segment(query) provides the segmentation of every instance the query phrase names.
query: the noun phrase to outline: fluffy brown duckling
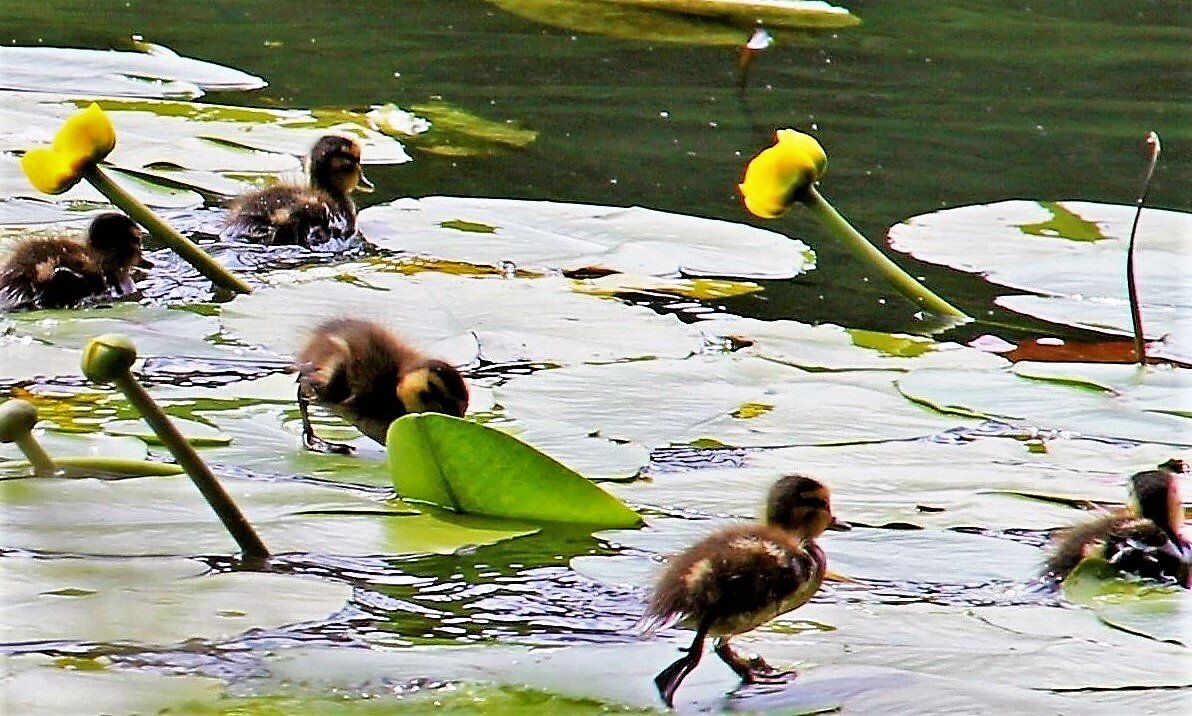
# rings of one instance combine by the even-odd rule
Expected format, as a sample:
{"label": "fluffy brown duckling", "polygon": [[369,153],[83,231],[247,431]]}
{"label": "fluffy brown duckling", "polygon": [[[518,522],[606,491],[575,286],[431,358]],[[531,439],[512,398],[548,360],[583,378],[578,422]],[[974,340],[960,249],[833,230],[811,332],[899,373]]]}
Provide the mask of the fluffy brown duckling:
{"label": "fluffy brown duckling", "polygon": [[120,213],[110,212],[97,215],[88,227],[85,242],[81,243],[67,238],[31,238],[17,244],[0,269],[0,306],[8,308],[61,308],[73,306],[91,298],[124,295],[133,291],[132,271],[136,267],[149,265],[142,260],[142,231],[132,220]]}
{"label": "fluffy brown duckling", "polygon": [[314,248],[333,239],[348,239],[356,233],[356,208],[349,194],[356,189],[371,191],[372,185],[363,174],[360,146],[352,139],[336,135],[325,135],[316,142],[307,160],[309,185],[278,185],[254,192],[234,200],[221,238],[236,239],[269,245],[293,244]]}
{"label": "fluffy brown duckling", "polygon": [[302,422],[304,446],[313,451],[350,454],[350,446],[329,442],[315,436],[308,415],[309,403],[317,403],[354,425],[364,434],[383,445],[391,422],[409,412],[436,412],[463,418],[470,398],[467,385],[455,367],[441,360],[427,358],[383,327],[365,320],[341,318],[327,321],[316,327],[295,362],[299,374],[298,401]]}
{"label": "fluffy brown duckling", "polygon": [[1065,579],[1085,557],[1101,557],[1122,572],[1162,581],[1173,581],[1186,588],[1190,586],[1190,567],[1192,563],[1192,547],[1180,532],[1184,515],[1177,478],[1188,469],[1183,461],[1176,459],[1160,464],[1157,469],[1135,473],[1129,480],[1131,499],[1127,508],[1064,531],[1059,536],[1054,550],[1045,567],[1045,577],[1057,581]]}
{"label": "fluffy brown duckling", "polygon": [[712,534],[670,560],[655,589],[646,611],[648,627],[656,628],[673,622],[697,630],[687,654],[659,673],[654,681],[665,704],[672,708],[675,691],[700,660],[706,636],[715,636],[714,652],[746,683],[781,681],[794,675],[793,671],[779,672],[758,657],[750,659],[732,651],[729,640],[808,602],[822,584],[828,559],[814,540],[827,529],[850,529],[832,517],[829,488],[813,478],[792,474],[779,479],[769,491],[764,524],[731,527]]}

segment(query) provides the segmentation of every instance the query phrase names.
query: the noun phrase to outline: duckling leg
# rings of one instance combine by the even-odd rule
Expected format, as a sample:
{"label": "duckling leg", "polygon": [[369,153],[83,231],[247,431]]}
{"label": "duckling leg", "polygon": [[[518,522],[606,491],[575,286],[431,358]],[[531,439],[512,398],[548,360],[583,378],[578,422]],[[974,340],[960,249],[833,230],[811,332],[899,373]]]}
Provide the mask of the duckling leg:
{"label": "duckling leg", "polygon": [[699,625],[691,645],[686,650],[686,655],[677,660],[657,675],[654,680],[663,701],[668,708],[673,708],[673,701],[674,693],[685,678],[698,664],[702,656],[704,642],[711,622],[705,621]]}
{"label": "duckling leg", "polygon": [[319,453],[349,455],[355,450],[349,445],[327,441],[316,436],[308,414],[310,401],[304,392],[300,384],[297,393],[297,399],[302,425],[302,432],[303,444],[306,449]]}
{"label": "duckling leg", "polygon": [[715,640],[714,651],[741,679],[743,683],[749,684],[758,683],[779,683],[798,674],[795,670],[779,670],[771,666],[759,656],[747,657],[734,652],[729,644],[730,637],[720,637]]}

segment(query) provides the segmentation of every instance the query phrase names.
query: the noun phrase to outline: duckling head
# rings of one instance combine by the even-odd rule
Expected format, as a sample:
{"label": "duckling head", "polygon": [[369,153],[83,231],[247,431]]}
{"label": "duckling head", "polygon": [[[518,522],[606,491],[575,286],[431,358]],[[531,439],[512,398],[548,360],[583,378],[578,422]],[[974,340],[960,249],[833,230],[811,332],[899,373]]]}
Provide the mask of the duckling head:
{"label": "duckling head", "polygon": [[123,214],[115,212],[108,212],[97,215],[88,228],[87,241],[106,279],[114,285],[122,283],[132,268],[142,263],[142,241],[144,233],[133,221]]}
{"label": "duckling head", "polygon": [[1131,505],[1135,513],[1149,520],[1166,533],[1173,543],[1181,544],[1179,528],[1183,521],[1183,508],[1178,485],[1178,475],[1186,471],[1186,466],[1181,460],[1169,460],[1154,470],[1149,470],[1136,473],[1130,479]]}
{"label": "duckling head", "polygon": [[418,367],[402,376],[397,385],[398,398],[407,412],[435,412],[462,418],[466,412],[469,400],[468,388],[458,370],[450,364],[440,360],[429,360]]}
{"label": "duckling head", "polygon": [[339,196],[346,196],[354,190],[371,191],[373,186],[364,175],[361,160],[361,150],[359,144],[350,138],[336,135],[327,135],[320,138],[311,150],[308,162],[311,186]]}
{"label": "duckling head", "polygon": [[849,530],[848,526],[835,518],[831,512],[830,491],[824,484],[813,478],[794,474],[782,477],[771,487],[767,500],[766,523],[784,530],[803,539],[814,539],[828,529],[839,530]]}

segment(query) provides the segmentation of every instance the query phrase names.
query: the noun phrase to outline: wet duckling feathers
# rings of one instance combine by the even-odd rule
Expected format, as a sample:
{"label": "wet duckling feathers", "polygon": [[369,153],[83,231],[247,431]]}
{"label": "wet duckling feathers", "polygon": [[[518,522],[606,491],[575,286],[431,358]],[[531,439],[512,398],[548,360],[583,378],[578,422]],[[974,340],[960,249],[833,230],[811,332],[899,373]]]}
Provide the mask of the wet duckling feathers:
{"label": "wet duckling feathers", "polygon": [[356,207],[349,194],[358,188],[371,189],[371,185],[363,175],[360,146],[352,139],[336,135],[326,135],[316,142],[307,160],[309,185],[278,185],[254,192],[234,200],[221,237],[271,245],[294,244],[314,248],[333,239],[347,239],[355,234]]}
{"label": "wet duckling feathers", "polygon": [[10,308],[61,308],[74,306],[92,298],[127,294],[133,290],[132,271],[137,265],[144,265],[142,258],[142,232],[132,220],[120,213],[108,212],[96,216],[89,226],[83,243],[64,238],[31,238],[18,243],[0,269],[0,305]]}

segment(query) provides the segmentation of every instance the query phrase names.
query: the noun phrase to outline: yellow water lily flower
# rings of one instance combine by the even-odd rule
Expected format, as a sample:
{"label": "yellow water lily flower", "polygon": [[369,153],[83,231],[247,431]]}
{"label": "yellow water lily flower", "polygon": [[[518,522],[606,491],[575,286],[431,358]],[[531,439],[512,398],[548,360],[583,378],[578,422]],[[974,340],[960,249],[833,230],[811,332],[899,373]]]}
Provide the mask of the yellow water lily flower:
{"label": "yellow water lily flower", "polygon": [[20,161],[22,169],[33,186],[43,192],[50,194],[61,194],[77,184],[86,168],[103,160],[114,148],[116,141],[115,130],[110,120],[98,104],[93,103],[88,107],[70,116],[55,136],[52,146],[32,149],[26,152]]}
{"label": "yellow water lily flower", "polygon": [[761,218],[776,218],[782,215],[805,193],[808,188],[822,177],[826,169],[827,157],[823,148],[814,137],[792,129],[781,129],[776,132],[776,143],[758,154],[746,167],[744,178],[738,186],[746,207],[751,213]]}

